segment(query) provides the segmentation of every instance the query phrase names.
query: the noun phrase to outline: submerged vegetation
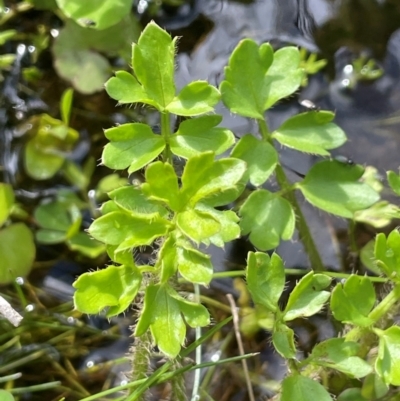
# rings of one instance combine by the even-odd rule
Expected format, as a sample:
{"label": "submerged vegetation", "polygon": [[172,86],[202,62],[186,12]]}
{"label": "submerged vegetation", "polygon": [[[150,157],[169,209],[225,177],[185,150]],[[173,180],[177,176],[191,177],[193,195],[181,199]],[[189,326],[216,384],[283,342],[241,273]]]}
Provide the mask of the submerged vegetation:
{"label": "submerged vegetation", "polygon": [[[345,400],[396,399],[400,382],[400,328],[394,323],[400,297],[400,231],[380,233],[361,248],[355,235],[358,222],[381,229],[400,216],[400,208],[381,198],[383,186],[372,169],[330,154],[346,142],[346,134],[334,121],[334,113],[303,102],[307,109],[286,119],[273,130],[265,113],[278,103],[297,94],[307,82],[307,76],[324,68],[324,62],[292,45],[275,49],[268,43],[259,44],[251,39],[242,39],[232,52],[218,88],[207,81],[194,81],[179,89],[175,79],[177,40],[152,21],[140,32],[129,1],[96,3],[58,0],[54,2],[19,2],[2,11],[0,24],[7,25],[21,13],[43,8],[64,22],[62,29],[38,25],[34,34],[7,29],[0,33],[1,43],[8,48],[16,39],[33,40],[37,60],[47,52],[51,35],[55,69],[59,76],[74,86],[61,91],[58,111],[48,110],[42,100],[32,95],[44,80],[41,69],[23,64],[29,50],[21,45],[2,59],[5,110],[1,116],[4,130],[2,165],[4,182],[0,183],[0,284],[4,284],[0,340],[0,382],[5,384],[0,396],[15,401],[30,393],[33,398],[91,400],[116,396],[123,400],[144,400],[148,393],[159,399],[185,400],[190,390],[193,399],[220,399],[224,384],[234,387],[227,378],[235,365],[242,363],[238,382],[246,382],[249,400],[255,393],[278,400]],[[349,220],[352,256],[363,261],[367,274],[328,271],[304,213],[301,198],[321,211]],[[257,355],[243,348],[242,339],[254,340],[261,331],[272,344],[273,352],[286,362],[284,374],[272,381],[266,378]],[[250,249],[244,266],[238,260],[235,271],[215,272],[212,250],[245,238]],[[334,324],[337,330],[304,350],[296,336],[298,322],[311,322],[317,315]],[[309,269],[286,269],[276,249],[282,241],[293,241],[297,232],[310,261]],[[82,94],[93,94],[105,85],[106,93],[120,106],[113,120],[97,120]],[[128,325],[134,340],[128,356],[112,362],[90,353],[90,347],[101,347],[105,340],[116,338],[115,348],[128,346],[119,336]],[[290,178],[281,157],[281,147],[321,157],[304,175],[294,171],[296,180]],[[223,117],[215,111],[220,101],[233,114],[255,120],[259,133],[242,136],[223,126]],[[239,293],[236,301],[205,292],[217,277],[245,277],[227,291]],[[400,197],[400,176],[391,170],[387,173],[388,189]],[[368,63],[371,80],[380,77],[372,62],[357,60],[358,73]],[[22,313],[23,319],[5,319],[11,315],[7,302]],[[47,275],[47,269],[62,266],[64,278]],[[122,370],[104,379],[109,367],[124,363]],[[34,89],[15,85],[19,72]],[[208,360],[200,347],[220,347]],[[67,300],[73,295],[73,302],[55,302],[48,290]],[[87,314],[106,318],[97,327]],[[114,105],[104,98],[100,107],[111,109]],[[217,374],[222,379],[220,388],[211,381]],[[239,350],[233,349],[232,323]],[[116,68],[124,60],[131,68]],[[11,161],[17,156],[23,161],[17,166]],[[189,390],[187,373],[194,375]]]}

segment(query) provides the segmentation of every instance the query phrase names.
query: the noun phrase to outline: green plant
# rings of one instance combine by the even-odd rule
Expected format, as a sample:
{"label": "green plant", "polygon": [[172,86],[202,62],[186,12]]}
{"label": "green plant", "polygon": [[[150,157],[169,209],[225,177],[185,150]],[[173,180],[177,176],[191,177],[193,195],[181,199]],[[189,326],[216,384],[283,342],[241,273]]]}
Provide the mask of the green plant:
{"label": "green plant", "polygon": [[[198,249],[200,244],[223,247],[225,243],[247,233],[254,246],[263,251],[274,249],[282,239],[291,239],[296,225],[314,270],[304,276],[291,293],[286,307],[282,309],[279,304],[285,281],[283,262],[277,254],[250,253],[246,272],[248,288],[257,307],[266,318],[264,327],[271,331],[275,348],[288,362],[290,373],[282,384],[281,400],[307,399],[312,392],[315,400],[332,399],[326,389],[311,377],[322,375],[322,370],[334,369],[349,377],[360,378],[373,373],[360,339],[372,333],[381,341],[381,357],[376,364],[377,380],[396,385],[397,366],[388,366],[385,348],[391,360],[397,346],[397,328],[379,329],[377,322],[388,313],[387,305],[398,301],[396,288],[375,308],[375,294],[370,278],[351,275],[344,284],[336,285],[331,293],[331,274],[322,272],[324,267],[294,193],[299,190],[310,204],[329,213],[354,220],[360,212],[372,207],[380,198],[362,166],[329,159],[316,163],[302,180],[295,183],[289,182],[280,163],[276,143],[299,151],[329,157],[329,151],[342,145],[346,139],[344,132],[333,123],[334,113],[327,111],[310,111],[293,116],[271,133],[265,119],[265,112],[280,100],[293,94],[300,86],[304,77],[298,49],[289,47],[274,51],[269,44],[257,45],[253,40],[243,39],[233,52],[225,71],[225,79],[218,90],[204,81],[191,82],[177,94],[174,82],[174,59],[176,41],[154,23],[149,23],[132,49],[132,73],[120,71],[106,83],[107,93],[121,104],[148,104],[160,113],[161,135],[154,133],[149,125],[138,123],[123,124],[105,131],[108,142],[103,152],[102,161],[107,167],[132,173],[144,168],[144,183],[122,187],[110,192],[110,199],[101,206],[102,216],[95,220],[88,231],[92,237],[106,244],[108,255],[115,264],[99,271],[83,274],[75,283],[75,307],[84,313],[98,313],[105,309],[108,317],[124,312],[139,293],[143,301],[135,331],[137,346],[133,364],[134,379],[142,379],[146,372],[150,338],[167,357],[176,358],[185,340],[186,326],[197,327],[209,324],[209,314],[203,306],[180,296],[177,285],[177,275],[195,285],[208,284],[214,275],[210,255]],[[331,296],[331,311],[338,321],[357,326],[342,338],[335,338],[319,344],[307,359],[297,362],[294,333],[290,326],[292,319],[308,317],[319,312]],[[220,97],[231,112],[257,120],[261,136],[246,135],[235,143],[233,132],[217,127],[222,118],[212,113]],[[137,265],[132,250],[144,246],[154,247],[154,257],[149,265]],[[281,190],[272,193],[261,187],[274,173]],[[175,133],[171,129],[172,114],[184,117]],[[375,252],[379,266],[385,246],[381,238]],[[257,188],[249,194],[243,192],[248,182]],[[217,157],[232,147],[230,157]],[[177,161],[178,157],[186,160],[183,170]],[[140,393],[135,392],[128,399],[139,399]],[[233,211],[227,208],[234,203]]]}
{"label": "green plant", "polygon": [[[11,185],[4,183],[0,183],[0,284],[4,284],[11,283],[16,277],[25,276],[29,273],[34,260],[36,251],[32,233],[28,226],[22,222],[12,223],[10,218],[12,213],[19,214],[19,209],[15,202],[15,196]],[[22,242],[24,245],[24,252],[18,251]]]}

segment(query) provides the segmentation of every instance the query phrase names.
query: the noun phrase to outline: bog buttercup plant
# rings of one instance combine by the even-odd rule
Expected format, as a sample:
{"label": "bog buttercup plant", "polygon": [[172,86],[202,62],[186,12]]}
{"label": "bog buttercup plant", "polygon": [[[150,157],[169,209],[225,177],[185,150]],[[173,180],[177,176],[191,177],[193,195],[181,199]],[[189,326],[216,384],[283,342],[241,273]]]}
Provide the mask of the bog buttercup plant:
{"label": "bog buttercup plant", "polygon": [[[95,314],[105,310],[108,317],[124,312],[140,295],[138,318],[134,331],[136,350],[133,365],[133,379],[146,377],[148,354],[152,344],[170,359],[177,358],[185,341],[187,327],[209,326],[210,316],[205,306],[181,296],[177,287],[178,276],[195,285],[208,285],[213,276],[211,256],[198,246],[212,244],[219,247],[245,234],[259,251],[274,250],[282,240],[292,239],[296,225],[313,267],[296,285],[283,309],[279,302],[285,283],[285,272],[282,259],[276,253],[249,252],[246,274],[248,289],[258,310],[268,318],[266,328],[271,331],[274,348],[288,361],[289,372],[282,384],[281,400],[331,400],[328,390],[315,379],[332,369],[352,378],[370,377],[384,386],[400,384],[400,367],[395,357],[400,347],[400,328],[382,327],[381,320],[398,300],[398,280],[400,236],[396,230],[387,239],[382,233],[376,241],[375,259],[378,267],[394,284],[393,290],[379,305],[370,278],[353,275],[332,289],[332,275],[323,272],[324,267],[294,193],[299,190],[309,203],[326,212],[353,220],[361,209],[367,217],[369,208],[379,200],[379,195],[363,178],[363,166],[331,160],[329,151],[342,145],[346,139],[344,132],[334,123],[332,112],[312,110],[291,117],[275,130],[270,132],[264,113],[282,99],[294,94],[303,83],[304,73],[300,67],[300,53],[296,47],[286,47],[276,51],[267,43],[260,45],[249,39],[242,40],[232,54],[219,90],[205,81],[191,82],[177,94],[174,81],[176,41],[154,23],[149,23],[132,49],[132,73],[120,70],[106,84],[107,93],[121,104],[145,104],[159,111],[161,132],[156,134],[147,124],[131,122],[108,129],[104,133],[109,142],[103,150],[102,163],[111,169],[133,172],[144,169],[144,183],[117,188],[109,193],[110,200],[101,205],[101,215],[89,228],[90,236],[105,244],[113,264],[105,269],[84,274],[75,281],[75,307],[84,313]],[[290,321],[311,316],[320,311],[330,298],[330,310],[338,321],[353,326],[344,337],[331,339],[318,344],[305,360],[299,361]],[[323,161],[316,163],[302,180],[291,184],[281,166],[278,149],[281,145],[303,152],[327,157]],[[236,142],[231,130],[219,127],[222,117],[214,113],[214,106],[221,100],[231,112],[258,121],[260,136],[246,135]],[[150,245],[154,250],[154,259],[147,265],[135,264],[134,249]],[[274,174],[280,189],[271,193],[262,186]],[[379,345],[378,355],[368,354],[365,338],[372,339]],[[171,128],[173,115],[184,117],[175,133]],[[184,392],[175,385],[175,399],[184,399]],[[243,195],[247,182],[256,188],[247,196]],[[178,157],[186,161],[182,173],[177,161]],[[128,400],[141,399],[137,391],[128,396]],[[392,182],[400,180],[392,175]]]}

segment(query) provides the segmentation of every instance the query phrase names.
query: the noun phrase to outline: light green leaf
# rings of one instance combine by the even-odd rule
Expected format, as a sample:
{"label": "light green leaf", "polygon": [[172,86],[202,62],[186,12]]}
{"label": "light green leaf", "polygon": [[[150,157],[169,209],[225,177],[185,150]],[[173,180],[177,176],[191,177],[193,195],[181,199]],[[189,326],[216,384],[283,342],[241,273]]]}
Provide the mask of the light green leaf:
{"label": "light green leaf", "polygon": [[7,219],[10,213],[15,200],[15,198],[13,190],[11,185],[9,184],[4,183],[0,183],[0,228]]}
{"label": "light green leaf", "polygon": [[163,207],[156,202],[149,200],[144,194],[141,189],[135,187],[131,185],[127,186],[121,187],[109,192],[110,198],[121,208],[135,215],[148,215],[157,214],[163,217],[168,217],[168,211]]}
{"label": "light green leaf", "polygon": [[92,258],[96,258],[105,252],[105,245],[89,237],[89,235],[85,232],[80,232],[69,239],[67,243],[69,247],[72,251],[76,251],[87,257]]}
{"label": "light green leaf", "polygon": [[267,142],[258,139],[249,134],[241,138],[235,146],[231,154],[232,157],[241,159],[247,163],[247,170],[245,176],[246,180],[249,180],[253,185],[258,186],[262,185],[269,177],[273,172],[278,161],[278,156],[276,150]]}
{"label": "light green leaf", "polygon": [[181,192],[185,202],[189,202],[192,207],[200,200],[208,197],[212,197],[232,188],[234,189],[236,184],[244,174],[246,166],[244,162],[240,160],[231,158],[227,158],[214,161],[214,154],[211,152],[206,152],[188,159],[182,178],[182,185]]}
{"label": "light green leaf", "polygon": [[283,263],[281,258],[275,253],[270,257],[268,254],[259,252],[249,252],[247,261],[246,278],[248,289],[255,304],[259,304],[264,306],[270,311],[275,312],[279,309],[278,302],[283,291],[285,283],[285,272]]}
{"label": "light green leaf", "polygon": [[368,401],[368,399],[367,399],[362,396],[362,392],[360,388],[349,388],[340,393],[341,394],[337,397],[337,401]]}
{"label": "light green leaf", "polygon": [[184,278],[190,282],[204,285],[208,285],[212,278],[213,271],[213,267],[210,258],[210,256],[191,248],[184,247],[179,245],[177,249],[177,259],[178,269],[181,274]]}
{"label": "light green leaf", "polygon": [[286,46],[278,50],[274,53],[273,62],[267,73],[265,80],[266,83],[267,99],[264,109],[268,109],[278,101],[292,95],[301,85],[304,75],[304,71],[300,67],[300,54],[297,47]]}
{"label": "light green leaf", "polygon": [[58,6],[66,16],[73,19],[83,26],[93,26],[93,28],[101,30],[109,27],[119,22],[125,15],[129,14],[132,4],[131,0],[102,0],[99,4],[99,0],[87,0],[83,1],[77,0],[56,0]]}
{"label": "light green leaf", "polygon": [[73,89],[69,89],[65,90],[62,95],[60,105],[60,110],[63,123],[67,126],[69,125],[71,110],[73,98]]}
{"label": "light green leaf", "polygon": [[170,35],[153,22],[150,22],[145,28],[139,38],[137,45],[134,44],[132,52],[133,55],[132,62],[134,72],[137,78],[150,98],[157,103],[161,112],[171,103],[175,95],[174,74],[174,65],[175,45],[176,39],[172,40]]}
{"label": "light green leaf", "polygon": [[280,239],[287,240],[291,238],[293,234],[295,226],[295,214],[289,202],[283,198],[275,195],[266,190],[261,189],[252,192],[241,207],[239,213],[242,218],[240,224],[243,236],[250,233],[249,240],[258,248],[262,250],[267,250],[275,248],[279,245]]}
{"label": "light green leaf", "polygon": [[216,221],[220,223],[220,227],[217,233],[209,237],[209,241],[203,239],[203,243],[207,245],[211,243],[219,247],[223,247],[225,243],[229,242],[235,239],[240,237],[240,228],[238,224],[239,219],[235,212],[228,210],[220,211],[208,206],[204,204],[198,203],[196,206],[196,210],[206,212],[208,216],[210,216]]}
{"label": "light green leaf", "polygon": [[280,401],[333,401],[332,397],[329,394],[325,388],[317,381],[307,377],[299,375],[293,375],[285,378],[282,383],[282,391]]}
{"label": "light green leaf", "polygon": [[167,105],[166,110],[171,113],[183,116],[194,116],[214,111],[213,105],[214,107],[220,99],[220,94],[218,90],[207,82],[205,81],[193,81],[184,87],[176,97]]}
{"label": "light green leaf", "polygon": [[330,294],[329,291],[324,291],[324,289],[328,287],[331,281],[331,278],[322,274],[314,274],[313,272],[309,272],[299,281],[294,289],[291,293],[284,312],[284,320],[289,321],[301,317],[306,317],[311,316],[319,312],[323,307],[325,303],[329,298]]}
{"label": "light green leaf", "polygon": [[17,30],[13,29],[7,29],[9,30],[4,30],[1,32],[0,33],[0,46],[4,45],[7,41],[13,38],[18,32]]}
{"label": "light green leaf", "polygon": [[355,221],[368,224],[376,228],[382,228],[388,225],[394,219],[400,219],[400,208],[396,205],[390,203],[386,201],[379,201],[370,207],[366,209],[356,212],[354,217]]}
{"label": "light green leaf", "polygon": [[106,315],[108,317],[114,316],[126,310],[133,301],[140,287],[142,277],[138,269],[132,266],[109,266],[105,269],[80,275],[73,285],[76,290],[74,297],[74,305],[76,309],[83,313],[94,314],[101,312],[104,308],[109,308]]}
{"label": "light green leaf", "polygon": [[134,335],[136,337],[142,336],[147,330],[152,322],[154,321],[156,308],[154,308],[158,291],[159,289],[159,285],[153,285],[151,284],[146,287],[145,292],[143,304],[143,308],[141,311],[140,316],[135,328]]}
{"label": "light green leaf", "polygon": [[376,263],[380,270],[388,277],[392,280],[398,281],[400,277],[400,234],[398,230],[394,228],[386,239],[385,233],[380,233],[376,236],[375,243],[375,251],[374,251]]}
{"label": "light green leaf", "polygon": [[393,171],[389,171],[388,170],[387,175],[388,182],[392,190],[398,195],[400,195],[400,176],[394,172]]}
{"label": "light green leaf", "polygon": [[128,172],[131,173],[140,169],[156,158],[163,150],[165,146],[164,139],[159,135],[155,135],[148,125],[140,123],[128,123],[106,130],[105,135],[110,142],[105,147],[103,151],[102,158],[103,164],[112,169],[124,169],[129,167]]}
{"label": "light green leaf", "polygon": [[363,377],[371,373],[372,367],[365,361],[357,356],[360,346],[357,342],[345,341],[345,338],[331,338],[316,345],[313,349],[309,359],[312,363],[317,365],[335,369],[346,374],[348,376],[358,378]]}
{"label": "light green leaf", "polygon": [[161,284],[167,283],[170,278],[176,273],[177,269],[177,250],[176,243],[174,235],[170,234],[161,246],[159,256],[155,267],[161,270],[161,275],[160,280]]}
{"label": "light green leaf", "polygon": [[304,180],[298,184],[298,186],[308,201],[315,206],[330,213],[349,218],[353,218],[355,212],[367,208],[379,200],[380,196],[368,185],[359,181],[364,171],[363,167],[359,165],[350,165],[342,163],[338,161],[323,161],[314,165],[307,174]]}
{"label": "light green leaf", "polygon": [[197,244],[206,240],[217,233],[221,230],[221,226],[219,222],[215,220],[213,216],[207,212],[199,210],[194,209],[190,209],[185,211],[178,214],[176,220],[178,228],[182,231],[182,233],[193,241],[197,243]]}
{"label": "light green leaf", "polygon": [[161,217],[147,216],[135,216],[122,212],[110,212],[94,221],[88,230],[91,235],[96,239],[107,244],[114,245],[119,245],[117,251],[142,245],[150,245],[154,239],[166,234],[169,227],[169,222]]}
{"label": "light green leaf", "polygon": [[209,313],[206,308],[202,305],[195,302],[191,302],[177,294],[173,297],[179,302],[179,307],[188,325],[193,328],[206,326],[210,324],[210,317]]}
{"label": "light green leaf", "polygon": [[273,344],[277,352],[284,358],[289,359],[295,358],[296,354],[296,349],[294,341],[294,331],[287,326],[283,324],[279,324],[273,329],[272,340]]}
{"label": "light green leaf", "polygon": [[38,243],[43,244],[49,244],[47,245],[61,243],[67,240],[67,235],[66,231],[62,231],[46,229],[39,229],[35,234],[35,238]]}
{"label": "light green leaf", "polygon": [[34,217],[36,221],[39,226],[45,229],[60,231],[65,233],[70,227],[72,223],[71,216],[69,212],[68,206],[58,201],[51,201],[53,202],[41,204],[37,207],[34,212]]}
{"label": "light green leaf", "polygon": [[373,322],[368,316],[375,304],[376,298],[375,290],[372,283],[368,278],[355,275],[351,275],[345,282],[344,284],[337,284],[332,292],[332,295],[330,304],[333,315],[339,321],[346,323],[351,323],[362,327],[366,327],[372,324]]}
{"label": "light green leaf", "polygon": [[15,400],[13,396],[10,392],[4,390],[0,390],[0,400],[3,401],[15,401]]}
{"label": "light green leaf", "polygon": [[396,326],[393,326],[383,331],[374,330],[379,337],[379,341],[378,358],[376,359],[375,368],[377,372],[387,385],[400,386],[400,327]]}
{"label": "light green leaf", "polygon": [[[27,276],[31,269],[35,256],[35,245],[33,240],[33,236],[30,229],[24,223],[16,223],[0,230],[0,284],[9,284],[18,277],[23,277]],[[23,246],[23,252],[21,252],[21,246]]]}
{"label": "light green leaf", "polygon": [[196,118],[188,119],[181,123],[177,132],[170,139],[171,152],[181,157],[188,158],[205,151],[213,151],[216,155],[223,153],[233,145],[235,141],[233,133],[229,129],[215,127],[221,122],[222,118],[220,115],[207,115]]}
{"label": "light green leaf", "polygon": [[144,103],[149,104],[155,107],[157,104],[149,98],[147,94],[142,87],[135,77],[131,74],[125,71],[118,71],[115,73],[115,77],[110,78],[105,85],[105,89],[109,96],[116,100],[121,104],[132,103]]}
{"label": "light green leaf", "polygon": [[331,122],[334,117],[334,113],[327,111],[313,112],[299,114],[294,116],[285,121],[277,130],[273,132],[272,137],[281,143],[281,144],[299,151],[304,152],[322,155],[330,155],[327,150],[336,148],[342,145],[346,140],[346,136],[342,129],[335,124]]}
{"label": "light green leaf", "polygon": [[220,88],[223,102],[232,112],[247,117],[259,119],[263,119],[269,92],[266,83],[266,73],[273,60],[273,52],[272,47],[268,44],[263,44],[260,48],[252,39],[244,39],[238,45],[230,56],[229,63],[225,70],[225,79],[221,84]]}
{"label": "light green leaf", "polygon": [[[180,351],[185,339],[186,327],[182,317],[178,301],[171,296],[165,286],[157,286],[157,293],[153,305],[154,310],[152,322],[150,328],[155,341],[161,352],[171,358],[175,358]],[[158,306],[154,309],[154,305]]]}
{"label": "light green leaf", "polygon": [[168,163],[163,163],[159,161],[153,163],[148,166],[145,173],[146,181],[142,186],[143,193],[150,199],[164,202],[175,212],[181,210],[182,204],[181,196],[179,192],[178,179],[173,167]]}

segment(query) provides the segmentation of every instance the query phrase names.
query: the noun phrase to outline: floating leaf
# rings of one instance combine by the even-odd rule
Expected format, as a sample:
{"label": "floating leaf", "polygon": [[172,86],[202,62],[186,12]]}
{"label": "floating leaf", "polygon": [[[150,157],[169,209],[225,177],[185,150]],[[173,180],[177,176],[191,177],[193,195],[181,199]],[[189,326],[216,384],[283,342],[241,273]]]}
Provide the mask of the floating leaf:
{"label": "floating leaf", "polygon": [[275,248],[279,245],[280,239],[288,240],[292,237],[295,226],[295,214],[289,202],[281,197],[262,189],[252,192],[240,209],[239,213],[242,217],[240,224],[243,236],[250,233],[249,239],[259,250],[267,250]]}
{"label": "floating leaf", "polygon": [[79,23],[83,26],[91,26],[99,30],[107,28],[119,22],[125,15],[129,14],[132,5],[130,0],[102,0],[100,3],[96,0],[86,0],[83,2],[79,0],[56,0],[58,7],[62,10],[65,15]]}
{"label": "floating leaf", "polygon": [[4,225],[3,224],[7,219],[11,211],[15,199],[13,190],[11,185],[9,184],[4,183],[0,183],[0,226]]}
{"label": "floating leaf", "polygon": [[30,272],[35,256],[35,245],[33,240],[33,236],[30,229],[24,223],[16,223],[0,230],[0,284],[8,284],[14,281],[18,277],[25,277]]}

